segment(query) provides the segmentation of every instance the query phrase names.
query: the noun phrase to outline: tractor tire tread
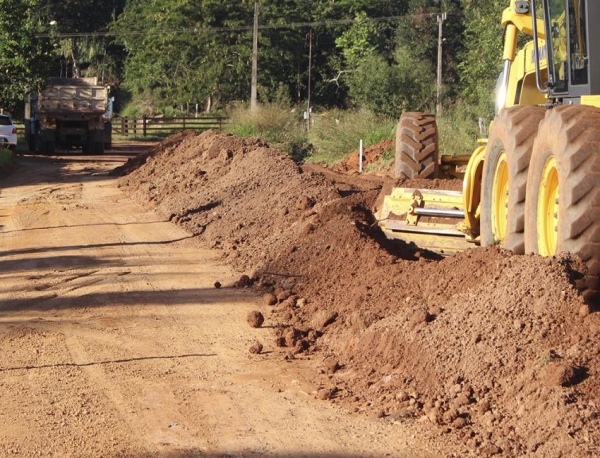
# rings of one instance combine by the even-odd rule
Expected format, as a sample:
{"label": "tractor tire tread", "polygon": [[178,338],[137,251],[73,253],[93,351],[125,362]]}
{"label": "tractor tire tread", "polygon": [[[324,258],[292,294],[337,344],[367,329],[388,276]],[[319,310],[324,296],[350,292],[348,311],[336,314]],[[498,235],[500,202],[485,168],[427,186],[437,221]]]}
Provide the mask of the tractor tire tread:
{"label": "tractor tire tread", "polygon": [[405,112],[401,117],[397,128],[396,141],[396,152],[395,177],[404,179],[425,178],[433,178],[437,173],[438,150],[437,131],[434,114],[415,112]]}
{"label": "tractor tire tread", "polygon": [[509,195],[506,233],[501,246],[518,254],[524,254],[525,207],[527,175],[532,148],[538,129],[539,123],[543,119],[545,108],[530,106],[516,106],[502,110],[496,118],[488,143],[488,149],[484,163],[481,218],[481,241],[484,246],[494,245],[498,242],[491,226],[493,204],[491,194],[492,181],[494,177],[496,162],[492,163],[488,162],[489,157],[495,149],[494,156],[499,154],[498,148],[504,149],[507,155],[507,160],[509,179]]}
{"label": "tractor tire tread", "polygon": [[[541,125],[534,149],[554,151],[559,177],[559,205],[558,240],[557,252],[568,252],[578,255],[587,266],[587,274],[576,281],[576,286],[585,298],[600,298],[600,109],[592,107],[574,105],[557,107],[549,111]],[[531,231],[526,240],[526,250],[537,253],[537,229]],[[528,203],[529,225],[536,225],[537,196]],[[534,184],[539,181],[531,179]]]}

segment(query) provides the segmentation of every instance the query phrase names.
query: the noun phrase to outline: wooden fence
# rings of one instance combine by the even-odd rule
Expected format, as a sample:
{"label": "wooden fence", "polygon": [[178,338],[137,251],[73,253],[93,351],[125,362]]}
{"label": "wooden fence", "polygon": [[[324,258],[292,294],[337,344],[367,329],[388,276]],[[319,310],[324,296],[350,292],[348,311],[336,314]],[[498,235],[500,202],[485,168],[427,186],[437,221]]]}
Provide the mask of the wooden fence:
{"label": "wooden fence", "polygon": [[126,136],[144,137],[151,136],[163,136],[178,132],[187,129],[201,131],[212,129],[220,131],[227,119],[221,116],[201,117],[151,117],[144,116],[140,117],[114,117],[112,120],[112,129],[115,134]]}

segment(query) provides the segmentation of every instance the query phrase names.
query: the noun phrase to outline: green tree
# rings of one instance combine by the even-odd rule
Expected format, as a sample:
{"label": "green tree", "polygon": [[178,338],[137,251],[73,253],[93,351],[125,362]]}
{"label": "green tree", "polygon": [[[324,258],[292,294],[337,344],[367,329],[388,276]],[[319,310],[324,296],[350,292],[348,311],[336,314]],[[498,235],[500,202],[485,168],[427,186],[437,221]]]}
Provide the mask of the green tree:
{"label": "green tree", "polygon": [[40,5],[40,13],[44,18],[51,35],[49,39],[57,42],[55,47],[56,67],[52,76],[62,76],[66,77],[81,76],[98,76],[101,81],[115,83],[118,79],[118,60],[122,59],[119,48],[111,47],[109,41],[106,37],[97,35],[107,32],[109,24],[123,11],[126,0],[105,0],[100,3],[94,0],[47,0]]}
{"label": "green tree", "polygon": [[395,52],[394,60],[391,64],[381,56],[375,55],[364,58],[360,66],[349,76],[348,81],[350,95],[358,105],[368,108],[374,112],[392,117],[398,117],[404,111],[421,111],[426,110],[431,106],[435,90],[435,75],[427,62],[413,60],[408,49],[399,46]]}
{"label": "green tree", "polygon": [[488,117],[493,114],[494,86],[501,69],[502,43],[503,30],[501,24],[502,11],[507,5],[506,0],[463,0],[463,5],[465,16],[464,50],[461,54],[461,62],[458,67],[460,75],[461,92],[467,101],[478,108],[479,115]]}
{"label": "green tree", "polygon": [[410,0],[409,12],[405,18],[401,21],[396,38],[399,44],[407,49],[412,59],[419,62],[426,61],[432,68],[437,69],[438,51],[438,37],[439,27],[438,18],[441,14],[446,13],[446,19],[443,23],[442,33],[443,37],[442,52],[442,69],[443,93],[448,102],[457,97],[458,65],[463,46],[463,36],[464,28],[462,8],[459,1],[448,0],[444,1],[418,0]]}
{"label": "green tree", "polygon": [[350,28],[342,33],[335,41],[337,47],[340,48],[347,64],[350,68],[358,67],[363,59],[376,53],[376,48],[373,44],[373,38],[376,33],[374,23],[368,18],[366,13],[362,11],[356,14],[355,21]]}
{"label": "green tree", "polygon": [[41,0],[0,0],[0,108],[15,114],[27,93],[40,88],[50,73],[53,60],[51,43],[46,39],[37,38],[38,34],[46,30],[46,25],[44,19],[39,13]]}
{"label": "green tree", "polygon": [[233,27],[247,26],[252,14],[251,2],[224,2],[212,0],[195,1],[183,0],[176,2],[169,0],[156,0],[151,2],[135,0],[128,3],[124,11],[111,28],[117,37],[117,42],[125,47],[127,54],[124,72],[124,84],[132,93],[142,111],[150,112],[154,110],[180,105],[190,102],[211,105],[217,100],[240,99],[250,92],[251,34],[246,30],[229,30]]}

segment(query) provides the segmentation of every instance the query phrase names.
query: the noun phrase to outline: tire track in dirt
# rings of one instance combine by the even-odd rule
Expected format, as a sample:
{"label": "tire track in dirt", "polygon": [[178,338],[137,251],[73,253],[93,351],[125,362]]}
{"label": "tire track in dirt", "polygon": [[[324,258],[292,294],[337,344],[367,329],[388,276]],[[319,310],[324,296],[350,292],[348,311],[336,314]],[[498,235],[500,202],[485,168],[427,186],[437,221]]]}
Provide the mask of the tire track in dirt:
{"label": "tire track in dirt", "polygon": [[[119,412],[119,418],[112,421],[128,425],[127,429],[135,432],[134,436],[141,439],[148,453],[155,453],[163,450],[165,446],[181,448],[197,444],[199,435],[190,432],[188,428],[176,428],[172,425],[184,424],[183,418],[176,407],[178,403],[169,387],[162,383],[150,385],[144,382],[128,378],[126,386],[118,382],[105,371],[110,367],[113,374],[121,372],[117,367],[129,365],[138,365],[143,366],[144,356],[137,360],[107,361],[100,364],[88,363],[92,360],[91,355],[80,341],[80,337],[69,332],[70,337],[66,341],[68,349],[76,363],[80,366],[92,385],[106,396],[111,405]],[[152,449],[148,446],[153,443]],[[167,422],[169,426],[165,428]]]}
{"label": "tire track in dirt", "polygon": [[[27,172],[1,190],[0,221],[8,231],[15,229],[16,216],[20,225],[0,259],[4,269],[0,271],[0,383],[7,401],[0,409],[4,430],[0,435],[0,456],[8,455],[14,447],[20,456],[186,456],[374,456],[425,457],[436,456],[403,426],[350,415],[328,403],[314,401],[316,363],[307,358],[290,365],[272,340],[269,318],[262,329],[249,328],[245,318],[251,309],[265,309],[250,290],[229,288],[239,276],[223,263],[219,254],[199,247],[186,231],[162,220],[152,211],[146,211],[122,194],[94,165],[94,176],[82,173],[81,164],[68,167],[28,158],[29,167],[38,167],[45,187],[55,187],[57,196],[76,179],[83,183],[81,194],[71,199],[41,199],[33,206],[15,207],[24,188],[28,197],[35,196],[35,174]],[[266,347],[260,355],[249,355],[248,348],[258,339]],[[218,289],[213,286],[217,280],[224,286]],[[34,209],[39,218],[28,217]]]}

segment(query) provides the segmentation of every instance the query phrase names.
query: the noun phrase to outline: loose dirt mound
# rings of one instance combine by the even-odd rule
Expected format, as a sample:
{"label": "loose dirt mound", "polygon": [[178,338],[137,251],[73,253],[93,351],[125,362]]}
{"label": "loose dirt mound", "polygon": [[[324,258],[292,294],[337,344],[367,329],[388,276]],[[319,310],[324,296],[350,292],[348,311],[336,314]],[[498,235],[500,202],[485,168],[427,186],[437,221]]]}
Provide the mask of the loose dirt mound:
{"label": "loose dirt mound", "polygon": [[[363,170],[369,170],[375,168],[377,172],[389,172],[393,170],[393,159],[385,161],[385,157],[395,150],[394,140],[387,139],[363,149],[363,153],[362,164]],[[334,166],[334,170],[346,173],[351,172],[358,172],[359,168],[359,150],[357,149],[348,155],[348,157]]]}
{"label": "loose dirt mound", "polygon": [[591,305],[585,304],[570,282],[584,269],[579,261],[566,256],[549,259],[532,256],[516,256],[496,248],[477,248],[443,259],[415,247],[387,242],[378,232],[370,210],[379,196],[372,180],[363,186],[353,186],[349,180],[329,180],[324,174],[303,171],[287,155],[253,139],[244,139],[207,132],[200,135],[184,134],[158,146],[149,156],[123,169],[132,173],[121,179],[121,185],[138,198],[155,206],[159,212],[198,235],[208,245],[223,250],[224,256],[251,278],[255,287],[264,291],[265,307],[272,307],[268,320],[277,326],[275,342],[290,359],[315,352],[323,361],[318,396],[388,420],[422,422],[424,434],[445,444],[455,443],[456,456],[595,456],[600,455],[599,400],[600,318]]}

